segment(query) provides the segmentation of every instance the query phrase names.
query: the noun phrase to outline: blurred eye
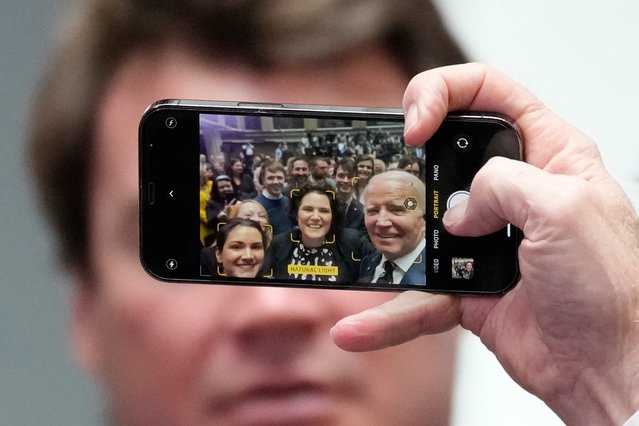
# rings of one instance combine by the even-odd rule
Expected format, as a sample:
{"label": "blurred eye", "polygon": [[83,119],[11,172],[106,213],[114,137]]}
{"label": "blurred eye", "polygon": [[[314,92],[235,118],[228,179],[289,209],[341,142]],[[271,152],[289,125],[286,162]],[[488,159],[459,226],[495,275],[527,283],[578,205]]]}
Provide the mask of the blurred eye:
{"label": "blurred eye", "polygon": [[406,209],[402,206],[393,206],[389,208],[389,210],[390,212],[395,215],[403,215],[406,213]]}

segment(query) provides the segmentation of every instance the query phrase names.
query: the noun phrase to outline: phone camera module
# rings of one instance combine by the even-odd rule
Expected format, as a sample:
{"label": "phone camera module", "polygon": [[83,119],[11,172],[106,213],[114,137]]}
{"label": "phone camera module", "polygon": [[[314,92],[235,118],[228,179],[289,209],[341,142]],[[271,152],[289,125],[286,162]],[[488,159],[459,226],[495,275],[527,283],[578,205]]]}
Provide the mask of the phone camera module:
{"label": "phone camera module", "polygon": [[465,153],[469,152],[472,148],[473,143],[470,137],[462,134],[457,136],[453,138],[453,147],[456,151],[461,153]]}

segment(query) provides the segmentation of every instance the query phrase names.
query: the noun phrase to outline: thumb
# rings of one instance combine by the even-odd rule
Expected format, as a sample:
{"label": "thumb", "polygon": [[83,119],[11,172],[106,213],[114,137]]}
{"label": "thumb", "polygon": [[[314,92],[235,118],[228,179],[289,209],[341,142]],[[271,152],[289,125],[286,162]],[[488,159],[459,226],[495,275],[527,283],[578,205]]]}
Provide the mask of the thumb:
{"label": "thumb", "polygon": [[461,317],[461,309],[458,297],[443,295],[436,295],[415,291],[409,291],[400,294],[392,300],[378,306],[345,318],[337,322],[330,332],[335,344],[344,350],[357,352],[375,350],[403,343],[422,335],[440,333],[451,329],[459,324]]}
{"label": "thumb", "polygon": [[493,157],[479,171],[473,180],[470,190],[470,195],[467,200],[452,207],[445,212],[443,218],[443,223],[448,231],[456,235],[465,236],[477,236],[486,235],[497,231],[510,223],[521,229],[526,225],[528,207],[535,198],[540,177],[546,173],[526,163],[501,157]]}

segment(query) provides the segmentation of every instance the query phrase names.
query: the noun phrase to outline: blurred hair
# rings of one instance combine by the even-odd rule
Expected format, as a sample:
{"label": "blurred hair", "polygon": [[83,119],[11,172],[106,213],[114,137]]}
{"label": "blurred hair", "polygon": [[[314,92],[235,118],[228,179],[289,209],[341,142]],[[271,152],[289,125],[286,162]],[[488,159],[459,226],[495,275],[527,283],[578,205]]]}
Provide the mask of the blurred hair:
{"label": "blurred hair", "polygon": [[133,53],[155,51],[174,46],[205,59],[221,60],[229,58],[257,68],[279,67],[313,63],[319,66],[329,61],[352,55],[361,46],[378,44],[394,57],[409,77],[425,69],[464,61],[463,54],[451,38],[433,4],[427,0],[321,0],[316,1],[276,0],[89,0],[79,3],[70,15],[35,99],[28,155],[35,178],[42,210],[51,221],[58,240],[63,264],[87,267],[88,257],[88,186],[94,135],[94,119],[112,76]]}

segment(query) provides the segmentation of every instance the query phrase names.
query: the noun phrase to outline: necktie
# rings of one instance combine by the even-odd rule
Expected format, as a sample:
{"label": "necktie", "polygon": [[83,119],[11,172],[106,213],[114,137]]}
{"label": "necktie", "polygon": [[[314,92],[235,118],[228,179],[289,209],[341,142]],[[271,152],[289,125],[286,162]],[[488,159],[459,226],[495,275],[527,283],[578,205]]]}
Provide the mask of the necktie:
{"label": "necktie", "polygon": [[386,260],[383,266],[384,270],[380,276],[378,278],[377,283],[380,284],[393,284],[393,271],[395,266],[393,262],[389,260]]}

